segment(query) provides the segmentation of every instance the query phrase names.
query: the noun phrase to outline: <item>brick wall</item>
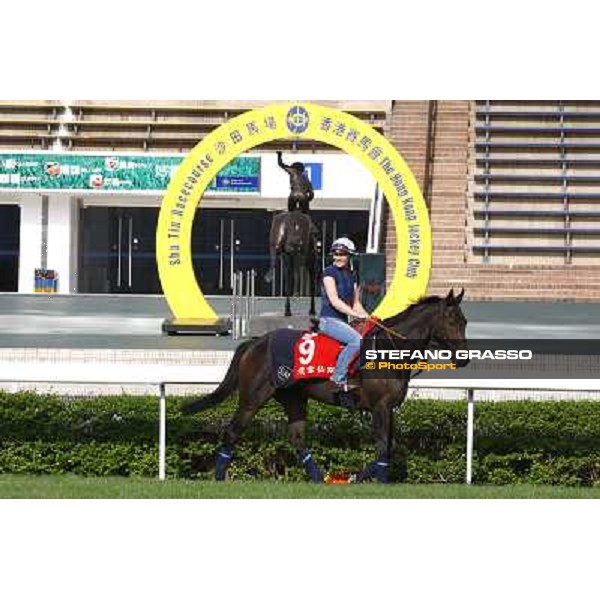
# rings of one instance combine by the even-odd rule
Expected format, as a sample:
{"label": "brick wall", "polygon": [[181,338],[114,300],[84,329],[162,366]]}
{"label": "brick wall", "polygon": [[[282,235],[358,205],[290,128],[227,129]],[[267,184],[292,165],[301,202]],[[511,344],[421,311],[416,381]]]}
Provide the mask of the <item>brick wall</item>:
{"label": "brick wall", "polygon": [[[470,233],[469,228],[471,205],[468,197],[472,175],[471,145],[472,141],[471,129],[472,101],[437,101],[434,123],[430,123],[431,107],[429,101],[395,101],[386,128],[386,135],[406,160],[422,189],[428,190],[428,200],[433,236],[433,263],[429,289],[431,294],[446,294],[450,287],[466,289],[466,298],[473,300],[565,300],[600,301],[600,265],[551,265],[542,259],[528,266],[506,264],[486,265],[480,264],[480,258],[472,255],[469,248]],[[386,255],[390,257],[387,272],[391,273],[396,241],[392,223],[386,210],[385,216],[384,241]],[[427,182],[427,150],[432,151],[431,180]],[[428,144],[428,134],[431,130],[433,135]]]}

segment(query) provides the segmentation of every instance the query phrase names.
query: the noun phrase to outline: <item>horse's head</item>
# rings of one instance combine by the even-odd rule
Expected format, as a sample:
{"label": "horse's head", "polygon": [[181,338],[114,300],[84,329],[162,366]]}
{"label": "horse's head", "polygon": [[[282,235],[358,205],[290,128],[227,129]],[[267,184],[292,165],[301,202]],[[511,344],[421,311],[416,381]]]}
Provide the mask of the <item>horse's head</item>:
{"label": "horse's head", "polygon": [[[441,300],[440,312],[434,321],[432,331],[432,341],[441,347],[454,351],[459,350],[467,350],[466,330],[467,320],[462,311],[460,306],[464,293],[464,288],[458,295],[454,297],[454,292],[452,289],[447,296]],[[456,361],[457,367],[463,367],[467,365],[469,361],[468,359],[461,359]]]}

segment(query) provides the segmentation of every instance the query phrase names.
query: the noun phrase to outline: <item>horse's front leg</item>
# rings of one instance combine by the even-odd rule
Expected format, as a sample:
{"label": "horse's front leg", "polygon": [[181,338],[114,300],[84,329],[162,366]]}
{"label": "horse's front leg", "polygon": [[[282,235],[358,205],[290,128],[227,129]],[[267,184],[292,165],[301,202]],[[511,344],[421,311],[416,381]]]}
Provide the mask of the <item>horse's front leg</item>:
{"label": "horse's front leg", "polygon": [[373,417],[373,429],[375,441],[376,453],[376,459],[368,464],[363,471],[356,476],[356,482],[362,482],[375,478],[381,483],[389,483],[389,470],[391,458],[393,435],[393,423],[392,402],[390,397],[385,396],[377,402],[372,411]]}
{"label": "horse's front leg", "polygon": [[270,265],[268,270],[264,277],[264,281],[268,284],[272,283],[275,278],[276,269],[277,265],[277,254],[273,248],[270,253]]}

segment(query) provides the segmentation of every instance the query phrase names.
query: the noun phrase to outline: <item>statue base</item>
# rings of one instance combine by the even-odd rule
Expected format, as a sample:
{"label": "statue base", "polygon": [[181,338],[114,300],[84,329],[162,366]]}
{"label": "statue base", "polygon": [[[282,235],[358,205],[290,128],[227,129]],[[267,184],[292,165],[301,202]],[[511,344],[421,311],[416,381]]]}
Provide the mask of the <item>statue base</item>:
{"label": "statue base", "polygon": [[162,326],[162,332],[169,336],[178,335],[211,335],[216,336],[229,334],[231,330],[231,319],[227,318],[220,318],[216,319],[164,319]]}

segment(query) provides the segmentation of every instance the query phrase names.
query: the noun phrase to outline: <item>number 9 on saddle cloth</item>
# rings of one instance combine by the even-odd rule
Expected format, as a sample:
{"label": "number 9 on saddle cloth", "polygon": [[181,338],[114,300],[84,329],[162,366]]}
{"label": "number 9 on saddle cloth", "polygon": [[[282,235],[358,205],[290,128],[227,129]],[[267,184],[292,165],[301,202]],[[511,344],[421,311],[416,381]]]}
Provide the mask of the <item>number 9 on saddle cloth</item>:
{"label": "number 9 on saddle cloth", "polygon": [[[316,333],[316,327],[311,331],[307,331],[288,329],[279,329],[273,332],[270,338],[270,347],[271,379],[274,387],[279,388],[290,386],[301,380],[310,379],[329,379],[334,371],[338,356],[344,345],[322,333]],[[370,321],[359,324],[363,329],[359,331],[363,337],[369,333],[374,326],[374,322]],[[357,370],[358,354],[350,365],[349,374],[351,377]]]}

